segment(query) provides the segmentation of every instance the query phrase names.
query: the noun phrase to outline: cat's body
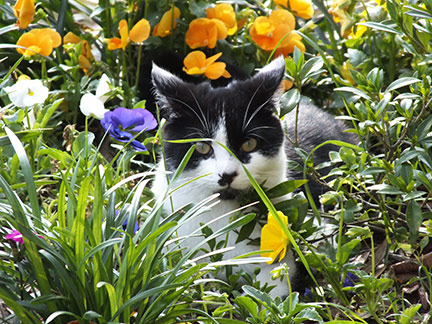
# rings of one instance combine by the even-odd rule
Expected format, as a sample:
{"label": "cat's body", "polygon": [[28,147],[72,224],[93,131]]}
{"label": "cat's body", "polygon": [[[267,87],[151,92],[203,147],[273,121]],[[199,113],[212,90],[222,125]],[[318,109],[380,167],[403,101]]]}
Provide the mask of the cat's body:
{"label": "cat's body", "polygon": [[[155,88],[162,114],[167,120],[163,130],[165,144],[166,170],[163,160],[159,165],[153,188],[156,198],[164,195],[167,188],[166,172],[174,172],[187,151],[193,143],[173,143],[168,140],[205,138],[210,140],[203,142],[196,142],[196,148],[185,169],[172,188],[187,184],[174,192],[172,196],[172,207],[170,201],[166,205],[166,211],[175,210],[191,203],[197,203],[215,194],[219,194],[220,202],[210,210],[202,214],[199,219],[185,223],[179,230],[179,236],[186,236],[200,229],[200,223],[208,223],[220,216],[241,207],[237,199],[250,190],[252,185],[242,167],[242,163],[260,184],[270,188],[292,177],[286,165],[288,159],[298,160],[297,155],[286,139],[285,132],[291,136],[294,132],[294,118],[292,114],[286,116],[284,126],[274,112],[278,107],[280,86],[285,70],[284,60],[279,58],[264,68],[252,78],[244,81],[234,81],[226,87],[213,88],[207,83],[195,85],[184,82],[170,73],[155,66],[152,73]],[[330,139],[350,140],[343,132],[345,128],[330,115],[303,101],[300,107],[298,135],[300,144],[307,152],[320,143]],[[278,283],[270,280],[270,271],[279,264],[260,263],[241,266],[250,273],[258,265],[261,269],[258,280],[277,286],[272,290],[272,295],[286,295],[288,291],[287,285]],[[236,248],[224,254],[224,259],[259,250],[257,246],[247,245],[248,240],[235,244],[237,238],[235,233],[231,233],[227,244]],[[292,253],[288,253],[283,261],[290,267],[290,276],[294,277],[296,268]],[[225,217],[210,225],[214,231],[229,223],[229,217]],[[194,246],[203,239],[193,236],[182,243],[183,247]],[[257,224],[250,237],[255,238],[260,236],[261,227]],[[319,155],[328,156],[328,148]],[[325,127],[331,128],[328,132]],[[323,162],[317,159],[316,163]]]}

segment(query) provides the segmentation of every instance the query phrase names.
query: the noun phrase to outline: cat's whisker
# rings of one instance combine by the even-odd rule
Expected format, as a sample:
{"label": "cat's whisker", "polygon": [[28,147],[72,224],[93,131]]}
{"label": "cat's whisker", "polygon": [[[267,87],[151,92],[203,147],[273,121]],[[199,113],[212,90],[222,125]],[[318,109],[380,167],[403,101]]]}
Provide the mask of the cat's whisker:
{"label": "cat's whisker", "polygon": [[271,97],[268,99],[254,111],[244,127],[243,130],[244,131],[253,119],[263,107],[265,107],[272,99],[272,97]]}
{"label": "cat's whisker", "polygon": [[[170,97],[168,98],[174,101],[178,102],[184,105],[192,111],[196,116],[199,120],[203,127],[204,128],[207,130],[208,130],[208,126],[204,118],[204,121],[195,110],[195,109],[185,102],[179,99],[172,97]],[[201,110],[200,106],[199,109]]]}
{"label": "cat's whisker", "polygon": [[249,122],[245,124],[249,109],[253,101],[259,90],[263,84],[263,82],[262,81],[256,89],[249,101],[247,106],[246,109],[244,116],[243,121],[242,131],[244,132],[246,128],[249,123]]}
{"label": "cat's whisker", "polygon": [[195,95],[190,88],[189,91],[193,98],[198,108],[201,113],[202,116],[205,123],[205,127],[206,131],[210,134],[210,128],[207,121],[208,117],[205,116],[201,106]]}
{"label": "cat's whisker", "polygon": [[276,127],[272,126],[259,126],[255,127],[249,130],[248,132],[251,133],[257,130],[264,129],[276,129]]}

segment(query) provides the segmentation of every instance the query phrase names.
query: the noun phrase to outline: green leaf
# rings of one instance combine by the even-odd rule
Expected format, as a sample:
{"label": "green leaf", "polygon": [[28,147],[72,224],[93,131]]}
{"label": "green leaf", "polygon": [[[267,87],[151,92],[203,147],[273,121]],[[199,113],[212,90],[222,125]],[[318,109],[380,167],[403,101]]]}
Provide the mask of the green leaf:
{"label": "green leaf", "polygon": [[380,194],[397,195],[402,194],[404,193],[400,190],[390,185],[386,184],[376,184],[378,185],[373,185],[367,188],[369,190],[378,190],[376,191]]}
{"label": "green leaf", "polygon": [[393,91],[402,87],[404,87],[414,83],[421,82],[419,79],[411,77],[402,77],[404,78],[400,78],[394,81],[389,85],[385,91],[386,92],[388,92]]}
{"label": "green leaf", "polygon": [[408,324],[412,323],[413,318],[421,307],[421,304],[415,304],[417,305],[413,305],[403,311],[403,312],[400,316],[399,320],[399,324]]}
{"label": "green leaf", "polygon": [[281,111],[280,113],[280,117],[284,116],[291,111],[297,106],[300,101],[300,92],[295,88],[288,91],[283,94],[280,100],[280,107]]}
{"label": "green leaf", "polygon": [[360,97],[367,100],[371,100],[371,98],[365,93],[359,89],[350,87],[338,87],[340,88],[335,88],[334,91],[346,92],[351,93]]}
{"label": "green leaf", "polygon": [[280,197],[292,192],[308,182],[308,180],[304,179],[302,180],[289,180],[281,183],[267,191],[267,194],[270,199],[277,198],[275,197]]}
{"label": "green leaf", "polygon": [[258,315],[258,306],[250,297],[246,296],[240,296],[236,298],[235,297],[235,302],[239,305],[245,307],[252,316],[252,317],[256,318]]}
{"label": "green leaf", "polygon": [[346,243],[342,246],[340,248],[337,253],[337,257],[336,258],[339,264],[345,264],[348,260],[352,251],[361,241],[360,239],[352,239],[352,240]]}
{"label": "green leaf", "polygon": [[312,321],[316,321],[320,323],[324,322],[323,321],[322,317],[319,314],[315,308],[310,307],[305,309],[304,309],[297,314],[294,319],[294,322],[297,323],[304,323],[304,321],[308,320]]}
{"label": "green leaf", "polygon": [[38,228],[42,228],[41,217],[40,213],[39,200],[38,200],[36,188],[33,177],[33,171],[31,167],[25,150],[22,144],[16,135],[7,127],[5,127],[6,133],[19,159],[22,171],[23,171],[25,181],[27,185],[28,192],[28,196],[32,207],[32,212],[37,222],[36,225]]}
{"label": "green leaf", "polygon": [[397,25],[393,24],[390,26],[391,25],[386,25],[382,23],[374,22],[362,22],[357,24],[357,25],[361,25],[377,30],[395,34],[401,34],[401,32],[394,28]]}
{"label": "green leaf", "polygon": [[245,294],[250,296],[254,298],[261,304],[267,307],[271,307],[272,303],[272,298],[267,294],[251,286],[245,285],[242,288]]}
{"label": "green leaf", "polygon": [[411,200],[408,204],[406,214],[406,218],[410,232],[409,230],[410,242],[414,243],[418,237],[419,233],[419,229],[423,221],[423,218],[422,211],[419,205],[413,200]]}

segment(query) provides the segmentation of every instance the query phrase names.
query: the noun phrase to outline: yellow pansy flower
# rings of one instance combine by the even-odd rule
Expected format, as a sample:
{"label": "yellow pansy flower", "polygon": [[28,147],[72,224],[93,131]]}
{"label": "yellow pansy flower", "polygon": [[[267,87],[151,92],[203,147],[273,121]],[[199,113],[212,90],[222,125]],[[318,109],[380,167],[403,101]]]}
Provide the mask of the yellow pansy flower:
{"label": "yellow pansy flower", "polygon": [[35,10],[34,0],[18,0],[13,8],[14,12],[14,15],[18,18],[17,23],[20,29],[25,29],[32,22],[34,18]]}
{"label": "yellow pansy flower", "polygon": [[177,25],[177,21],[176,21],[180,16],[181,14],[180,9],[174,6],[169,11],[165,12],[160,21],[154,28],[153,31],[153,36],[164,37],[165,37],[171,34],[172,29],[174,29]]}
{"label": "yellow pansy flower", "polygon": [[[263,226],[261,233],[261,239],[260,250],[272,250],[272,252],[265,252],[261,253],[261,257],[268,257],[273,260],[266,262],[271,265],[276,259],[279,254],[279,262],[284,258],[286,254],[289,241],[288,237],[283,229],[279,224],[273,215],[269,212],[268,216],[268,220],[267,224]],[[278,211],[278,215],[282,221],[285,227],[288,223],[288,218],[282,212]]]}
{"label": "yellow pansy flower", "polygon": [[197,75],[204,74],[208,78],[213,80],[217,79],[221,76],[227,78],[232,77],[227,70],[226,72],[226,64],[222,62],[215,62],[222,54],[221,52],[214,55],[208,58],[206,56],[202,51],[193,51],[186,56],[184,60],[184,65],[183,69],[187,74],[192,75]]}
{"label": "yellow pansy flower", "polygon": [[285,8],[289,8],[290,10],[294,12],[295,15],[300,17],[304,19],[309,19],[313,17],[314,11],[311,0],[274,0],[274,1],[277,6],[281,6]]}
{"label": "yellow pansy flower", "polygon": [[119,30],[120,38],[114,37],[108,40],[108,49],[113,50],[121,48],[124,50],[130,41],[136,43],[140,43],[144,41],[149,37],[150,33],[150,24],[146,19],[142,19],[135,24],[129,32],[127,21],[123,19],[119,23]]}
{"label": "yellow pansy flower", "polygon": [[38,53],[44,56],[48,56],[52,53],[53,49],[61,45],[61,37],[59,33],[52,29],[48,28],[43,28],[41,29],[33,29],[29,32],[25,33],[18,39],[17,44],[19,46],[25,47],[26,49],[21,48],[17,48],[17,52],[23,55],[28,56],[32,56]]}

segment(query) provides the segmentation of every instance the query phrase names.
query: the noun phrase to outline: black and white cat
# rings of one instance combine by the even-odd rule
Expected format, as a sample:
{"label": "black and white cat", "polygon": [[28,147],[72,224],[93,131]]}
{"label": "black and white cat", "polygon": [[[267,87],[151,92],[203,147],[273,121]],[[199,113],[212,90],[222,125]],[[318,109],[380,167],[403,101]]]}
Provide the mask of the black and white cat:
{"label": "black and white cat", "polygon": [[[287,167],[287,159],[300,160],[287,139],[285,134],[294,135],[294,116],[288,113],[283,122],[275,115],[281,93],[281,85],[285,71],[285,62],[282,57],[273,61],[262,69],[254,76],[246,80],[234,81],[225,87],[212,88],[209,83],[192,84],[185,82],[173,74],[154,65],[152,75],[156,95],[162,116],[167,119],[163,129],[165,156],[166,160],[159,163],[158,170],[152,189],[157,198],[165,195],[167,188],[166,171],[174,172],[190,147],[195,144],[195,150],[180,177],[173,186],[180,188],[172,194],[172,206],[169,201],[165,207],[166,211],[176,210],[190,203],[197,203],[215,194],[219,194],[219,203],[210,210],[201,215],[199,221],[194,220],[183,225],[179,230],[179,236],[186,236],[200,228],[200,223],[207,223],[240,207],[238,199],[252,188],[249,180],[241,165],[246,167],[258,182],[270,188],[290,178],[291,174]],[[324,141],[332,139],[351,141],[350,135],[344,132],[345,126],[329,114],[305,102],[301,102],[298,120],[298,135],[300,147],[308,151]],[[243,265],[242,268],[250,273],[258,266],[262,269],[257,279],[270,285],[277,285],[272,291],[272,295],[288,295],[288,286],[272,281],[270,271],[279,264],[255,264]],[[227,244],[236,248],[224,254],[225,259],[258,250],[256,246],[247,245],[247,240],[236,244],[236,233],[231,233]],[[289,265],[291,278],[296,274],[296,267],[292,253],[288,253],[283,261]],[[328,159],[329,148],[325,148],[313,159],[316,164]],[[213,231],[228,224],[229,216],[210,224]],[[173,143],[168,140],[193,139],[207,138],[210,141],[191,143]],[[186,240],[181,244],[185,247],[194,246],[203,239],[195,237]],[[260,236],[261,227],[257,224],[251,236],[255,238]],[[227,147],[235,156],[226,150],[223,146]]]}

